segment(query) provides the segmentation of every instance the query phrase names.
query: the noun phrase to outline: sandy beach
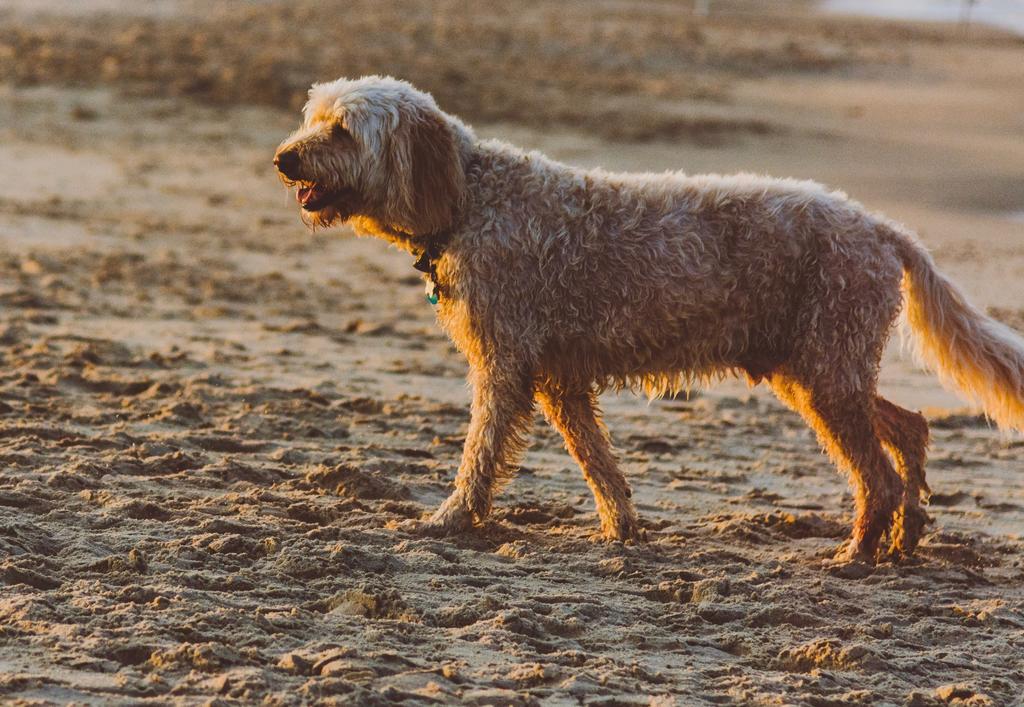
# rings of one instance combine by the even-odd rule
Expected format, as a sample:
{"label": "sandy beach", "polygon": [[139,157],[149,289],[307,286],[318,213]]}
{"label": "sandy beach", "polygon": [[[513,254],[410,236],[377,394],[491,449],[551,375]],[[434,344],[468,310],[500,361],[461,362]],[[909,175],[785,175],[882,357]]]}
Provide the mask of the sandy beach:
{"label": "sandy beach", "polygon": [[1019,704],[1024,689],[1024,440],[1001,434],[892,345],[883,370],[882,393],[932,421],[930,526],[917,557],[899,565],[829,567],[827,562],[850,529],[851,494],[802,421],[763,390],[735,380],[686,397],[651,401],[626,393],[603,397],[606,417],[649,538],[633,546],[599,541],[592,497],[557,435],[539,417],[522,469],[485,524],[460,537],[424,540],[396,527],[431,511],[448,493],[469,416],[464,362],[438,329],[410,256],[342,230],[310,234],[271,168],[273,148],[296,124],[305,88],[311,81],[378,71],[410,79],[486,135],[542,150],[562,160],[623,170],[748,171],[817,179],[917,229],[940,265],[981,307],[1020,331],[1024,324],[1024,39],[996,28],[884,21],[817,14],[809,2],[780,2],[772,14],[724,0],[705,18],[674,2],[369,2],[159,2],[135,13],[109,0],[93,3],[0,3],[0,361],[0,701],[13,704],[685,704],[993,706]]}

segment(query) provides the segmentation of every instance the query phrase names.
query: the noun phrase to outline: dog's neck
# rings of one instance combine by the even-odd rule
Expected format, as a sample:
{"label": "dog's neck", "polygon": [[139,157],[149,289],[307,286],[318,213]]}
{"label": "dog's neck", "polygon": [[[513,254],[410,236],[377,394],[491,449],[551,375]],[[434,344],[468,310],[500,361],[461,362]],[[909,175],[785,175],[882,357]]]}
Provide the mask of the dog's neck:
{"label": "dog's neck", "polygon": [[415,235],[372,216],[363,215],[353,217],[349,222],[358,235],[372,236],[392,244],[401,249],[411,253],[417,252]]}
{"label": "dog's neck", "polygon": [[417,259],[413,267],[427,276],[429,280],[427,292],[427,298],[430,303],[436,305],[445,289],[438,277],[437,263],[443,254],[451,235],[450,231],[425,235],[411,234],[378,220],[367,217],[356,217],[350,221],[357,233],[379,237],[416,256]]}
{"label": "dog's neck", "polygon": [[371,236],[384,240],[407,252],[418,255],[425,251],[440,252],[447,242],[451,231],[447,230],[441,233],[427,234],[414,234],[378,219],[368,216],[355,216],[350,221],[350,225],[356,230],[357,234]]}

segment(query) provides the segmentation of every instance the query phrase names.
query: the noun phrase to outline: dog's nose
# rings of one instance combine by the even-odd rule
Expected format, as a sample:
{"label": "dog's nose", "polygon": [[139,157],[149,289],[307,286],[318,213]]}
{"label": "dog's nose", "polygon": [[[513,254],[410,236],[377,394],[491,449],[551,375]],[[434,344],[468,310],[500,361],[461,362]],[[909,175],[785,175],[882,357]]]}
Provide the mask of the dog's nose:
{"label": "dog's nose", "polygon": [[274,164],[281,173],[286,177],[294,179],[298,178],[299,164],[299,154],[294,150],[289,150],[275,155]]}

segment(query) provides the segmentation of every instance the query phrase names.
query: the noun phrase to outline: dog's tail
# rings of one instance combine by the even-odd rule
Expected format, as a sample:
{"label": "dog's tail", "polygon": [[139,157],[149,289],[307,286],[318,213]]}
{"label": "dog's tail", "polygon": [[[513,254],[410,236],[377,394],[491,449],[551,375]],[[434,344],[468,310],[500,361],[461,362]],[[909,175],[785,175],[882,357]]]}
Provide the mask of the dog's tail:
{"label": "dog's tail", "polygon": [[968,302],[959,289],[936,268],[932,258],[915,237],[903,230],[893,228],[893,238],[904,266],[903,288],[908,322],[915,336],[918,359],[937,373],[944,384],[957,390],[973,403],[978,405],[1001,427],[1024,431],[1024,339],[1010,328],[986,316]]}

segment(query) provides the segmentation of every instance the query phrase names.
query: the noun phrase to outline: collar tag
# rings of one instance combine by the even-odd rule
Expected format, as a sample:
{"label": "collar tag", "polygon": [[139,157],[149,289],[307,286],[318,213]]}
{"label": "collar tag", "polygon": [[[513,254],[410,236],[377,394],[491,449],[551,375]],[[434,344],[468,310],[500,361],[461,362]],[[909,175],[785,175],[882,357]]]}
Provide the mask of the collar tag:
{"label": "collar tag", "polygon": [[420,254],[414,264],[415,269],[427,275],[427,279],[425,295],[428,302],[432,305],[437,305],[439,298],[441,289],[437,278],[436,261],[441,257],[442,252],[439,246],[428,242],[426,246]]}

